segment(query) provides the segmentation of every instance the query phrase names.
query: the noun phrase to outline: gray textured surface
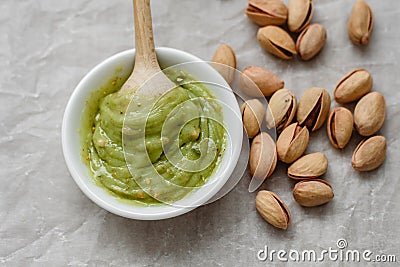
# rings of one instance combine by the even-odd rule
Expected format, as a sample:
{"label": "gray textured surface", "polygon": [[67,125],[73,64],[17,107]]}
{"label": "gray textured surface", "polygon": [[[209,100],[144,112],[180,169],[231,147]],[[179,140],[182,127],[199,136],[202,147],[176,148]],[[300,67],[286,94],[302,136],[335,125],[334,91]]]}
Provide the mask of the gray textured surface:
{"label": "gray textured surface", "polygon": [[327,154],[330,166],[325,178],[333,185],[336,195],[334,200],[326,206],[310,209],[301,208],[292,200],[291,189],[294,183],[285,176],[286,166],[279,164],[277,171],[262,187],[278,192],[292,211],[293,223],[286,232],[280,231],[265,223],[256,212],[253,204],[255,195],[247,192],[249,177],[245,177],[231,193],[219,201],[179,217],[163,221],[144,222],[125,219],[102,210],[83,195],[74,183],[64,163],[60,141],[60,127],[64,108],[73,89],[85,73],[104,58],[131,47],[133,41],[131,1],[125,0],[56,0],[1,0],[0,5],[0,180],[0,265],[15,266],[105,266],[146,266],[206,266],[211,265],[234,266],[265,266],[267,262],[259,263],[255,253],[266,245],[271,249],[311,249],[336,248],[336,240],[346,237],[350,249],[371,249],[374,253],[396,254],[400,258],[400,193],[399,173],[400,85],[399,67],[400,55],[400,32],[397,24],[400,13],[400,4],[397,0],[369,1],[375,13],[375,26],[370,45],[364,48],[354,47],[347,38],[346,23],[351,1],[316,0],[314,22],[322,23],[327,29],[328,39],[326,47],[316,59],[308,63],[278,60],[262,51],[255,38],[257,27],[249,22],[242,11],[246,4],[246,0],[208,0],[204,1],[152,0],[156,45],[181,49],[209,60],[219,43],[228,42],[236,51],[240,70],[250,64],[263,66],[275,71],[298,96],[307,88],[313,86],[326,87],[331,93],[337,81],[346,73],[355,67],[365,67],[373,73],[374,89],[383,93],[387,100],[387,119],[381,132],[387,137],[388,149],[386,163],[376,171],[360,174],[350,167],[351,152],[361,138],[356,135],[344,151],[336,151],[329,145],[324,129],[314,134],[307,152],[323,151]]}

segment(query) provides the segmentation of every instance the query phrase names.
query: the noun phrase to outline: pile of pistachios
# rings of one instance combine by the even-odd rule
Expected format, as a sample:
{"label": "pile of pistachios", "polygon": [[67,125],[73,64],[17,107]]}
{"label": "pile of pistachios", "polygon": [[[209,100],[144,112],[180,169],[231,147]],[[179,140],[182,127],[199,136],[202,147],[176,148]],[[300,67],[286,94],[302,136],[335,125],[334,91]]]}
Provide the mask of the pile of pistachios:
{"label": "pile of pistachios", "polygon": [[[304,92],[299,101],[293,91],[284,88],[285,82],[269,70],[256,66],[249,66],[243,70],[238,78],[238,84],[244,93],[255,98],[245,101],[241,107],[242,121],[248,136],[252,140],[249,158],[249,167],[251,175],[257,179],[266,179],[274,173],[278,160],[289,165],[287,171],[288,177],[298,181],[293,188],[293,198],[299,205],[306,207],[313,207],[325,204],[332,200],[334,196],[332,186],[321,178],[328,170],[328,160],[324,153],[318,152],[304,155],[310,139],[310,133],[318,130],[326,124],[327,135],[333,147],[339,149],[345,148],[353,134],[353,129],[364,138],[354,150],[351,162],[352,168],[361,172],[374,170],[384,162],[386,155],[386,139],[381,135],[376,135],[383,125],[386,114],[386,104],[383,95],[377,92],[371,92],[373,85],[372,75],[365,69],[355,69],[339,80],[333,92],[334,100],[341,105],[356,102],[353,114],[347,107],[336,107],[331,110],[331,97],[327,89],[316,87],[310,88]],[[312,0],[290,0],[288,7],[280,0],[249,0],[249,6],[245,11],[250,20],[261,26],[257,35],[260,44],[267,52],[284,59],[291,59],[296,53],[301,60],[309,60],[319,53],[325,44],[326,32],[321,24],[310,24],[314,13]],[[270,191],[260,190],[256,197],[256,209],[265,220],[277,228],[286,229],[291,221],[291,216],[288,208],[279,196]],[[357,0],[351,12],[348,25],[349,38],[356,45],[368,45],[373,23],[373,12],[364,0]],[[230,84],[234,80],[236,65],[236,57],[232,48],[225,44],[220,46],[211,61],[218,63],[214,66]],[[263,123],[270,129],[275,129],[278,135],[276,143],[268,133],[261,130]],[[295,44],[291,36],[285,29],[278,26],[285,24],[291,33],[299,33]],[[267,110],[259,99],[260,93],[269,100]]]}
{"label": "pile of pistachios", "polygon": [[[267,110],[258,98],[248,100],[241,105],[242,120],[249,138],[253,138],[250,149],[249,164],[250,174],[257,179],[265,179],[272,175],[276,167],[278,161],[289,164],[287,174],[289,178],[299,181],[294,187],[293,196],[296,202],[305,207],[312,207],[324,204],[333,199],[334,195],[332,187],[327,181],[320,179],[328,170],[328,160],[324,153],[317,152],[304,155],[310,139],[310,133],[318,130],[326,124],[327,135],[333,147],[339,149],[344,149],[352,137],[354,128],[359,135],[366,137],[355,149],[350,163],[354,169],[361,172],[374,170],[384,162],[386,155],[386,138],[376,134],[381,128],[384,122],[386,113],[386,106],[384,96],[377,92],[372,92],[372,76],[366,69],[355,69],[343,77],[337,84],[334,90],[334,98],[339,105],[355,102],[354,114],[346,107],[335,107],[330,112],[331,102],[331,97],[328,91],[323,88],[313,87],[306,90],[298,101],[294,92],[284,88],[276,90],[269,99],[269,104]],[[256,207],[262,217],[275,226],[285,230],[290,221],[290,212],[282,200],[274,192],[260,191],[256,198]],[[259,83],[261,77],[256,74],[267,72],[271,75],[268,70],[261,71],[259,67],[255,68],[256,72],[246,75],[253,67],[249,67],[241,75],[258,83],[262,92],[269,92],[274,89],[268,87],[268,83]],[[276,129],[278,136],[276,143],[268,133],[259,130],[264,122],[269,129]],[[246,87],[246,83],[241,83],[241,89],[245,92],[253,87]]]}
{"label": "pile of pistachios", "polygon": [[[251,145],[249,165],[251,174],[257,179],[265,179],[273,174],[278,160],[290,164],[287,170],[288,178],[300,181],[294,186],[293,195],[296,202],[302,206],[311,207],[322,205],[333,199],[334,195],[332,186],[324,180],[320,179],[328,170],[328,159],[322,152],[318,152],[304,155],[309,142],[310,133],[322,128],[325,122],[327,134],[332,146],[338,149],[344,149],[352,137],[354,128],[359,135],[365,137],[354,150],[351,162],[352,167],[359,172],[376,170],[384,161],[386,156],[386,139],[381,135],[376,135],[383,125],[386,114],[386,104],[383,95],[378,92],[371,92],[372,86],[372,76],[366,69],[355,69],[343,77],[337,84],[334,90],[334,98],[338,104],[345,104],[357,102],[354,109],[354,114],[346,107],[334,107],[330,113],[331,99],[329,92],[323,88],[313,87],[306,90],[298,102],[294,92],[287,89],[279,89],[271,96],[267,110],[262,109],[262,105],[259,99],[252,99],[245,102],[242,106],[243,124],[246,129],[254,138]],[[268,191],[260,191],[256,198],[256,208],[265,220],[279,228],[286,229],[290,221],[290,213],[287,207],[277,195]],[[269,133],[259,131],[264,120],[268,128],[275,128],[278,134],[276,145]],[[265,87],[263,91],[268,91]]]}
{"label": "pile of pistachios", "polygon": [[[313,0],[290,0],[287,7],[281,0],[248,0],[248,6],[245,12],[250,20],[261,27],[258,31],[257,38],[261,46],[268,52],[276,56],[286,60],[291,59],[296,55],[300,59],[305,61],[313,58],[321,51],[325,44],[327,38],[327,34],[323,25],[315,23],[311,23],[314,12]],[[349,19],[348,28],[349,37],[352,42],[358,45],[364,45],[368,44],[373,24],[373,14],[367,3],[363,0],[358,0],[354,6]]]}

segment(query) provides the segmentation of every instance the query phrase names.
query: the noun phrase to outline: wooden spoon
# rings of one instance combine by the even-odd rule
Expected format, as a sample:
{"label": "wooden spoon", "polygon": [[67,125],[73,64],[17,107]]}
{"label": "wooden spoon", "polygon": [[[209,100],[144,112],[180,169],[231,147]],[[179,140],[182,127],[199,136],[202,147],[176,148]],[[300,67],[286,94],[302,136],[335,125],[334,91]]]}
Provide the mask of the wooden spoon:
{"label": "wooden spoon", "polygon": [[[129,94],[138,92],[138,94],[151,96],[160,95],[175,87],[175,86],[162,71],[157,60],[155,49],[152,26],[152,22],[150,0],[133,0],[134,10],[135,40],[136,51],[134,68],[132,73],[128,79],[123,85],[118,94]],[[145,87],[141,88],[141,87],[147,82]]]}

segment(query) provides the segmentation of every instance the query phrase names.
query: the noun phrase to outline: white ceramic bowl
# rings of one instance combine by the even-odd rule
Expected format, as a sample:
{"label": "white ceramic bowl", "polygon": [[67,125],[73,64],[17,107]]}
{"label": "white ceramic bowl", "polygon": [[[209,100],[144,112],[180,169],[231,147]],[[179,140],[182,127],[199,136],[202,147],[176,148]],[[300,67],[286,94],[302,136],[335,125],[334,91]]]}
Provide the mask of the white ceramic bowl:
{"label": "white ceramic bowl", "polygon": [[181,69],[192,75],[201,81],[211,82],[208,87],[218,99],[224,102],[228,106],[223,106],[224,122],[229,135],[226,150],[218,170],[207,182],[208,186],[196,189],[183,199],[179,201],[179,206],[170,205],[145,207],[132,205],[124,203],[108,193],[102,188],[94,184],[86,165],[82,163],[80,155],[80,137],[78,130],[81,125],[81,115],[85,105],[85,101],[89,96],[91,91],[98,89],[114,76],[116,68],[122,68],[121,74],[129,74],[133,66],[135,51],[129,50],[119,53],[105,60],[89,72],[80,82],[71,95],[64,114],[62,126],[62,147],[66,163],[73,178],[85,195],[98,205],[110,212],[128,218],[144,220],[155,220],[173,217],[187,212],[205,203],[219,191],[229,178],[236,164],[240,154],[242,142],[242,128],[240,110],[234,95],[231,90],[222,89],[212,83],[218,84],[226,88],[230,88],[222,76],[207,63],[192,55],[185,52],[169,48],[156,48],[157,55],[161,65],[165,67],[188,62],[197,62],[193,64],[184,64]]}

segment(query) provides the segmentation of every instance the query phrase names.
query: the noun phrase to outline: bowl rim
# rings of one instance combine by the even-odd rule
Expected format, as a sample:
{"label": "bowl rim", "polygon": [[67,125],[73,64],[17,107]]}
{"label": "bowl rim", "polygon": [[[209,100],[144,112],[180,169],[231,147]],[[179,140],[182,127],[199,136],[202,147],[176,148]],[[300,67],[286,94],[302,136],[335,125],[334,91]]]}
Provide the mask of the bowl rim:
{"label": "bowl rim", "polygon": [[[72,106],[77,100],[79,94],[82,90],[87,91],[86,86],[94,75],[114,61],[126,57],[130,56],[135,53],[135,49],[130,49],[115,54],[105,59],[96,65],[83,77],[75,88],[70,96],[64,112],[61,130],[61,138],[63,154],[67,167],[73,179],[80,189],[89,199],[102,208],[112,213],[126,218],[142,220],[156,220],[165,219],[181,215],[190,211],[204,204],[216,194],[225,185],[238,161],[242,144],[243,134],[241,130],[236,133],[241,143],[232,142],[232,146],[238,146],[230,148],[233,152],[231,154],[230,163],[228,163],[229,170],[223,173],[224,181],[221,185],[211,189],[214,193],[209,193],[205,199],[197,199],[194,202],[197,206],[187,207],[179,207],[169,206],[174,208],[164,212],[148,213],[133,212],[124,210],[105,200],[95,192],[92,191],[86,183],[85,179],[81,176],[71,157],[75,157],[72,152],[68,147],[68,132],[70,121],[74,119],[71,113]],[[179,54],[190,62],[206,62],[195,56],[184,51],[172,48],[163,47],[156,48],[157,53],[175,54]],[[229,89],[230,87],[218,72],[208,64],[203,64],[206,66],[222,79],[225,83],[222,85]],[[236,111],[240,113],[238,104],[235,100],[236,104],[232,103],[228,105]],[[135,206],[139,210],[153,208],[153,206]],[[231,89],[228,93],[235,97]],[[121,205],[133,205],[126,204],[121,201]],[[224,158],[227,155],[225,150]],[[93,181],[90,176],[90,181]],[[89,171],[87,175],[89,178]]]}

